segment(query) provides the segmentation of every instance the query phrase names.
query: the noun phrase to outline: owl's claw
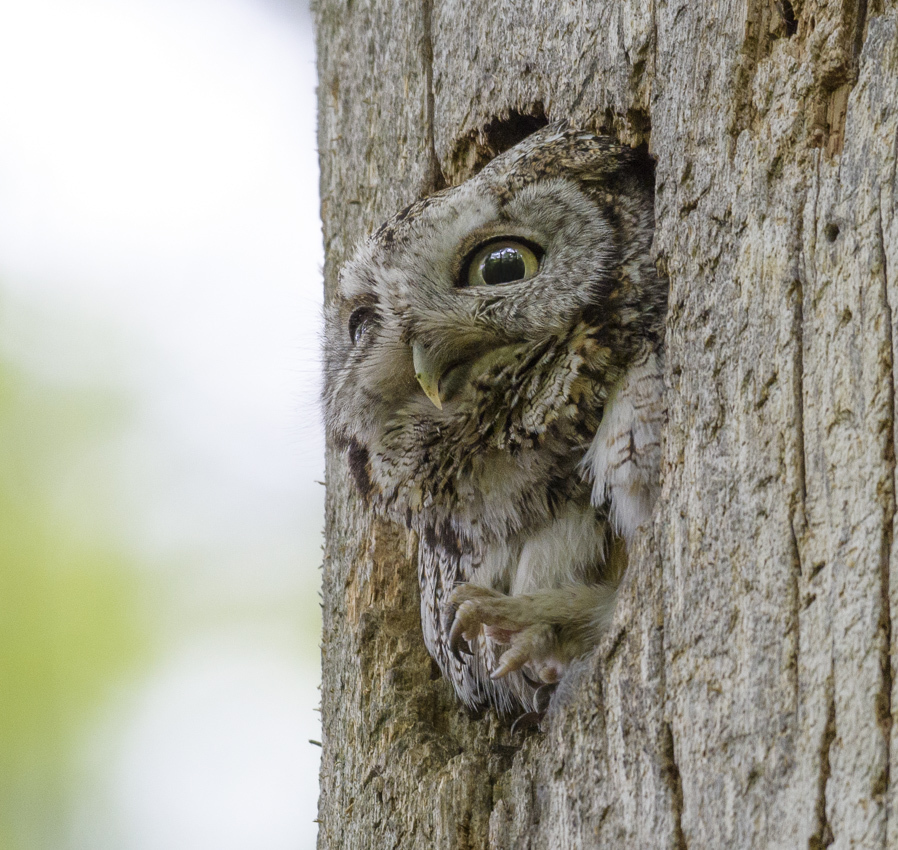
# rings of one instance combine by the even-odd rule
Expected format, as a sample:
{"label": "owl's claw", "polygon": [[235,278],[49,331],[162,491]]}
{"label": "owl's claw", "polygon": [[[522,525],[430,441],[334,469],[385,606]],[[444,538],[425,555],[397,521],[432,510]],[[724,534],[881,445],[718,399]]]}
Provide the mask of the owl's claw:
{"label": "owl's claw", "polygon": [[513,723],[510,729],[512,735],[529,728],[539,727],[544,715],[543,712],[532,711],[520,715]]}
{"label": "owl's claw", "polygon": [[[554,683],[540,685],[536,688],[533,699],[534,710],[521,714],[513,723],[510,730],[512,734],[534,727],[540,728],[556,686]],[[536,683],[522,670],[521,672],[527,682],[532,686]]]}
{"label": "owl's claw", "polygon": [[449,636],[449,646],[452,653],[458,661],[463,661],[462,654],[470,656],[474,655],[464,633],[465,629],[462,621],[456,617],[452,625]]}
{"label": "owl's claw", "polygon": [[[510,645],[508,649],[501,655],[497,669],[492,672],[491,678],[498,679],[512,672],[519,671],[526,663],[531,665],[550,655],[555,644],[555,636],[553,628],[545,624],[537,624],[527,626],[509,634],[499,633],[499,637],[506,638],[500,642]],[[547,683],[545,664],[537,663],[540,685]],[[494,627],[487,626],[487,633],[496,632]]]}
{"label": "owl's claw", "polygon": [[461,634],[459,634],[456,640],[450,640],[450,648],[454,656],[458,661],[463,662],[462,655],[473,656],[474,654],[470,647]]}
{"label": "owl's claw", "polygon": [[528,674],[524,668],[521,668],[520,672],[522,676],[528,685],[536,691],[543,687],[544,683],[540,680],[534,679],[530,676]]}
{"label": "owl's claw", "polygon": [[444,609],[443,617],[444,627],[449,630],[448,643],[451,652],[458,661],[463,662],[462,655],[475,655],[470,645],[481,631],[481,625],[470,600],[485,596],[492,596],[496,592],[469,584],[463,584],[456,587],[450,597],[449,602]]}
{"label": "owl's claw", "polygon": [[556,683],[546,683],[537,688],[533,698],[536,711],[542,716],[547,711],[551,698],[557,687]]}

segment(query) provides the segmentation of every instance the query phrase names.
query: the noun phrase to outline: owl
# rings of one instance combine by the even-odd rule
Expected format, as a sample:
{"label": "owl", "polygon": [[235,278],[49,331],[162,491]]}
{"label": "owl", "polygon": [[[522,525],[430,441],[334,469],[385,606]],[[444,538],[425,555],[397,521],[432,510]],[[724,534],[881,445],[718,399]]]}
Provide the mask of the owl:
{"label": "owl", "polygon": [[544,709],[546,687],[558,682],[573,660],[589,652],[610,625],[629,540],[650,517],[659,482],[660,430],[665,417],[662,368],[667,286],[651,259],[654,218],[652,174],[642,155],[607,138],[556,123],[543,128],[492,160],[473,179],[412,204],[381,226],[345,266],[326,310],[324,410],[331,442],[345,451],[352,476],[371,509],[417,533],[422,628],[426,647],[463,702],[473,710],[491,705],[506,715]]}

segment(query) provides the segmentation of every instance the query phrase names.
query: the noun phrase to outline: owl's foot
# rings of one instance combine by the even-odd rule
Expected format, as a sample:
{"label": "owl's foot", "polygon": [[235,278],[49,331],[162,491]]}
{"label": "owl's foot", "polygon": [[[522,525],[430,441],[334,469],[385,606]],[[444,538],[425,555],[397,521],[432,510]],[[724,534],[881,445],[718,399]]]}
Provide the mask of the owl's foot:
{"label": "owl's foot", "polygon": [[462,584],[455,588],[448,600],[455,610],[449,633],[449,644],[453,652],[470,651],[466,645],[474,641],[481,633],[497,644],[508,646],[490,677],[497,680],[518,669],[536,678],[538,684],[551,684],[559,681],[571,660],[591,650],[613,609],[615,589],[599,585],[586,585],[538,591],[528,595],[510,596],[496,590],[472,584]]}
{"label": "owl's foot", "polygon": [[449,635],[450,648],[456,653],[470,653],[469,645],[482,632],[498,644],[510,646],[499,659],[499,665],[491,674],[491,678],[498,679],[528,664],[536,675],[540,684],[558,680],[554,670],[547,669],[545,679],[542,670],[532,662],[549,656],[555,642],[554,631],[550,624],[535,621],[528,611],[526,597],[512,597],[490,589],[467,583],[456,588],[450,597],[450,602],[457,607]]}

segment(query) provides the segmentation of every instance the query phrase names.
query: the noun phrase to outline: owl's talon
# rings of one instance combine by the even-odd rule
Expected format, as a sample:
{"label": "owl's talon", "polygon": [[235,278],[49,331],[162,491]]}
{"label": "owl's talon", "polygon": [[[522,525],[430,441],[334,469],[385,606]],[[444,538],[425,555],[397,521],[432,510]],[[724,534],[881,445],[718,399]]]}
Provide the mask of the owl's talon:
{"label": "owl's talon", "polygon": [[543,717],[543,713],[532,711],[520,715],[513,723],[510,729],[512,735],[529,728],[539,727]]}
{"label": "owl's talon", "polygon": [[545,713],[548,708],[551,699],[557,687],[556,683],[546,683],[537,688],[533,698],[535,709],[541,715]]}
{"label": "owl's talon", "polygon": [[537,691],[545,685],[541,680],[535,679],[528,675],[526,671],[522,667],[520,671],[522,676],[528,685],[536,691]]}
{"label": "owl's talon", "polygon": [[451,629],[449,636],[449,646],[452,653],[458,661],[462,661],[461,654],[472,656],[474,654],[471,649],[465,634],[465,626],[462,618],[456,617]]}
{"label": "owl's talon", "polygon": [[462,636],[456,640],[451,642],[450,646],[452,653],[457,660],[463,662],[462,655],[473,656],[474,654],[469,645]]}

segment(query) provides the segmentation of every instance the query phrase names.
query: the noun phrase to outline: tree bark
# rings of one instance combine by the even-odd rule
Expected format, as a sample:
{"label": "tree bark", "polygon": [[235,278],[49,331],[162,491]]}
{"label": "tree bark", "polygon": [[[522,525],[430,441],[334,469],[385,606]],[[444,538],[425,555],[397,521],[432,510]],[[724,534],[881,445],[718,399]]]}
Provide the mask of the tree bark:
{"label": "tree bark", "polygon": [[648,146],[656,161],[656,255],[670,280],[663,492],[652,527],[634,549],[612,630],[596,653],[568,678],[542,733],[513,737],[493,714],[473,718],[461,709],[424,650],[419,624],[414,538],[369,516],[354,494],[340,453],[329,453],[322,696],[324,736],[319,843],[320,848],[867,848],[898,847],[898,654],[898,555],[895,551],[895,350],[898,295],[898,3],[881,0],[732,0],[715,3],[655,0],[467,0],[318,0],[319,138],[328,291],[352,246],[382,220],[416,198],[469,177],[485,160],[543,120],[561,119]]}

